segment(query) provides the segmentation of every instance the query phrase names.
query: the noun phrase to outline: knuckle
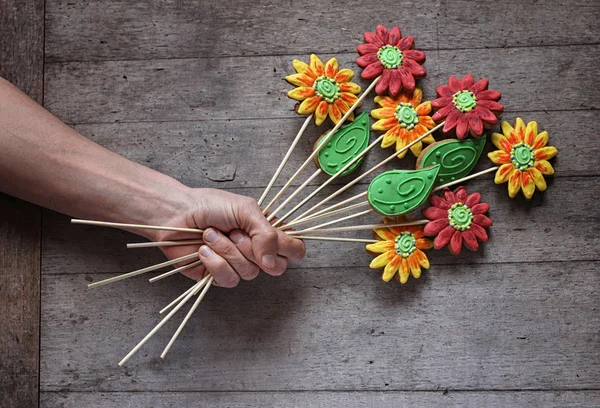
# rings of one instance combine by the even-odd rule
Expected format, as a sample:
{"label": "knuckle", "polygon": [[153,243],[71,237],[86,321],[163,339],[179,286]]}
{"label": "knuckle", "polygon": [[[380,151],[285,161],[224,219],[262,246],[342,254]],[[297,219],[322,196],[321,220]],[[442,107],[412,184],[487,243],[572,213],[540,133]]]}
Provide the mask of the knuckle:
{"label": "knuckle", "polygon": [[275,229],[271,229],[265,233],[265,236],[267,240],[272,242],[278,240],[278,234],[276,230]]}

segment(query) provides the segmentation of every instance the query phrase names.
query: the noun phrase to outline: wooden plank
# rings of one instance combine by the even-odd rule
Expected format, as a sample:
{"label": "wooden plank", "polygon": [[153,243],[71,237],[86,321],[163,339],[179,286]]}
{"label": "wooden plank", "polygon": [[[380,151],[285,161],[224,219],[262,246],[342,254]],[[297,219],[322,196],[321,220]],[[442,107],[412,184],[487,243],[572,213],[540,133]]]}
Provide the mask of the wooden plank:
{"label": "wooden plank", "polygon": [[[41,212],[39,208],[19,200],[0,194],[0,296],[3,306],[0,318],[0,407],[37,407],[39,403],[39,339],[40,291],[40,244]],[[0,75],[13,83],[41,104],[43,97],[44,0],[8,1],[0,2]]]}
{"label": "wooden plank", "polygon": [[194,406],[201,401],[203,405],[218,408],[272,407],[276,408],[315,407],[345,408],[358,407],[396,408],[405,406],[409,407],[480,408],[532,407],[557,408],[568,406],[572,408],[595,408],[600,401],[600,391],[504,392],[495,391],[485,392],[384,392],[272,392],[258,393],[230,392],[226,393],[196,392],[175,393],[171,392],[157,393],[42,393],[42,407],[76,408],[92,406],[107,406],[137,408],[145,408],[149,406],[156,408],[184,406]]}
{"label": "wooden plank", "polygon": [[[292,138],[303,123],[303,118],[287,118],[238,121],[211,121],[94,124],[74,126],[79,132],[107,148],[137,162],[167,174],[190,186],[237,189],[266,186],[288,148]],[[600,175],[596,158],[600,156],[600,148],[596,142],[600,129],[600,111],[524,112],[520,114],[526,120],[537,120],[540,130],[549,130],[551,144],[559,148],[556,177],[585,175],[590,176]],[[325,127],[317,128],[313,126],[308,129],[276,184],[281,186],[300,166],[310,154],[316,140]],[[377,147],[370,152],[358,173],[369,169],[391,154],[392,150]],[[415,161],[411,156],[391,163],[394,168],[414,168]],[[482,170],[493,165],[484,153],[478,168]],[[310,166],[297,182],[303,182],[316,167]],[[335,181],[335,185],[344,184],[353,179],[352,176]],[[319,184],[327,178],[323,176],[312,184]],[[506,119],[512,121],[514,114],[505,114]],[[487,150],[495,149],[488,139]],[[436,139],[441,140],[444,136],[438,133]],[[376,132],[372,132],[372,139],[376,139]]]}
{"label": "wooden plank", "polygon": [[[492,264],[506,262],[525,262],[598,260],[597,251],[600,241],[598,212],[592,197],[599,195],[598,178],[594,177],[557,178],[550,182],[549,190],[544,195],[536,195],[531,202],[526,202],[522,197],[512,200],[507,196],[506,185],[494,185],[491,179],[470,181],[466,188],[481,192],[485,202],[491,205],[490,215],[494,222],[490,230],[490,240],[477,252],[473,253],[465,250],[459,257],[452,256],[447,249],[429,252],[432,265]],[[44,219],[43,264],[43,274],[84,273],[106,273],[125,272],[165,260],[157,249],[125,249],[125,243],[144,240],[136,236],[106,228],[71,226],[67,217],[48,212]],[[366,268],[372,258],[365,253],[363,244],[307,241],[308,256],[293,268],[334,267],[350,266]],[[353,220],[353,225],[380,222],[380,216],[374,215]],[[356,231],[342,236],[370,238],[370,231]],[[235,192],[257,197],[261,189],[242,189]]]}
{"label": "wooden plank", "polygon": [[[291,71],[291,60],[295,58],[308,59],[307,54],[248,58],[224,58],[60,63],[46,64],[46,106],[63,120],[71,124],[113,122],[258,119],[296,117],[293,108],[294,103],[285,96],[290,87],[282,78]],[[435,96],[434,87],[446,82],[451,74],[461,75],[470,72],[477,77],[488,76],[493,88],[502,91],[507,117],[523,111],[565,111],[599,108],[600,97],[595,90],[598,81],[594,69],[598,64],[600,45],[586,46],[515,48],[488,50],[449,50],[430,53],[426,64],[430,75],[422,82],[426,98]],[[340,66],[354,66],[354,53],[338,54]],[[565,89],[558,94],[556,89]]]}
{"label": "wooden plank", "polygon": [[199,0],[182,2],[166,1],[133,1],[75,2],[67,0],[50,0],[47,5],[47,56],[52,61],[77,61],[127,59],[182,58],[267,55],[297,53],[320,52],[336,53],[352,50],[361,41],[364,31],[373,31],[377,22],[400,25],[404,35],[415,35],[418,47],[428,50],[439,48],[492,48],[518,46],[600,43],[600,10],[594,0],[540,3],[534,0],[518,1],[498,1],[491,3],[474,3],[467,0],[419,2],[386,0],[366,5],[358,0],[347,1],[341,6],[334,2],[325,3],[315,0],[292,3],[265,1],[253,2],[249,7],[242,7],[234,0],[209,3]]}
{"label": "wooden plank", "polygon": [[[164,362],[158,356],[183,316],[167,324],[122,370],[116,364],[159,320],[158,311],[191,284],[183,276],[151,286],[142,276],[99,290],[87,290],[86,274],[43,276],[42,357],[42,391],[219,391],[386,390],[559,390],[597,389],[600,376],[600,315],[597,311],[600,286],[599,262],[571,261],[539,264],[519,263],[439,267],[404,286],[382,283],[377,274],[364,268],[341,267],[302,269],[277,278],[263,276],[234,290],[212,289]],[[105,275],[91,275],[94,281]]]}

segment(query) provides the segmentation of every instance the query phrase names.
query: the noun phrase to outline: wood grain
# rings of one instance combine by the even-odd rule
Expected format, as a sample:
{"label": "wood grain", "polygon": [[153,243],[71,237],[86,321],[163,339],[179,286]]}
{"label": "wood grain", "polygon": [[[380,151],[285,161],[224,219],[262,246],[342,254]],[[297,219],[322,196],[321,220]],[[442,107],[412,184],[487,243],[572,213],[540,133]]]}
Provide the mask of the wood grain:
{"label": "wood grain", "polygon": [[483,265],[440,266],[404,286],[381,282],[378,274],[363,267],[317,268],[295,270],[279,278],[263,276],[234,290],[212,289],[166,360],[158,357],[183,315],[166,325],[122,370],[116,364],[160,319],[157,311],[190,286],[190,281],[180,276],[153,286],[140,277],[100,290],[87,290],[85,275],[46,275],[43,279],[44,314],[42,320],[42,389],[46,391],[170,391],[403,390],[559,390],[594,389],[600,376],[598,290],[600,284],[599,263],[571,261],[540,264],[518,263]]}
{"label": "wood grain", "polygon": [[[307,54],[245,58],[218,58],[60,63],[46,64],[46,106],[63,120],[71,124],[114,122],[211,120],[227,120],[298,117],[293,110],[294,102],[285,96],[292,87],[282,79],[292,71],[291,62],[294,58],[308,60]],[[501,91],[507,116],[524,111],[565,111],[600,108],[600,97],[595,90],[599,79],[592,68],[597,64],[600,45],[584,46],[518,48],[471,50],[445,50],[430,54],[426,63],[429,74],[422,84],[426,98],[435,97],[435,87],[446,83],[449,76],[471,73],[477,78],[488,77],[492,88]],[[336,54],[342,67],[354,67],[355,53]],[[556,92],[560,84],[568,84],[568,91]],[[366,81],[356,80],[365,87]]]}
{"label": "wood grain", "polygon": [[[0,194],[0,298],[3,306],[0,318],[0,407],[37,407],[39,400],[39,340],[40,292],[40,254],[41,212],[37,206]],[[43,97],[43,72],[44,0],[5,0],[0,3],[0,75],[13,83],[41,104]]]}
{"label": "wood grain", "polygon": [[67,0],[49,0],[47,4],[47,54],[50,61],[75,61],[129,59],[155,59],[269,55],[312,52],[333,53],[352,51],[361,42],[364,31],[374,31],[376,24],[399,25],[404,35],[415,35],[417,46],[425,50],[465,48],[489,48],[549,45],[587,44],[600,42],[600,10],[594,0],[536,2],[532,0],[515,2],[499,1],[489,3],[473,2],[467,0],[419,2],[386,0],[367,4],[357,0],[350,0],[343,3],[310,0],[299,2],[255,1],[246,8],[234,0],[210,2],[200,0],[186,1],[132,1],[75,2]]}
{"label": "wood grain", "polygon": [[194,406],[201,401],[203,405],[215,408],[237,408],[260,407],[285,408],[308,407],[346,408],[361,407],[395,408],[399,407],[490,408],[523,407],[558,408],[568,407],[573,408],[595,408],[600,400],[600,392],[596,391],[516,392],[455,392],[451,391],[421,392],[333,392],[277,392],[251,393],[235,392],[221,393],[202,392],[126,393],[117,392],[113,393],[42,393],[42,407],[72,408],[104,406],[113,407],[146,408],[150,406],[157,408],[176,408],[182,406]]}

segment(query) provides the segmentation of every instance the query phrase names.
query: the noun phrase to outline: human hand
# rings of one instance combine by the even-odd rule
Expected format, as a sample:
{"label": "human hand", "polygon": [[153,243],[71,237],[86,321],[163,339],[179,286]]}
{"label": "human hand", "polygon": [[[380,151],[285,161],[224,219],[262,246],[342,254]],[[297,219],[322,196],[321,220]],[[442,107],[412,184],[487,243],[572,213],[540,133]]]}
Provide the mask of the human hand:
{"label": "human hand", "polygon": [[[268,222],[254,199],[215,189],[189,189],[181,197],[181,208],[171,214],[159,214],[153,224],[205,229],[202,238],[205,244],[198,249],[198,245],[160,247],[166,256],[171,259],[198,251],[202,265],[183,271],[184,275],[197,280],[210,273],[215,277],[215,284],[225,287],[235,287],[241,279],[248,280],[254,279],[258,274],[260,269],[273,276],[281,275],[287,269],[288,263],[301,260],[305,254],[305,245],[301,240],[295,239],[276,229]],[[186,233],[163,231],[147,232],[147,237],[155,241],[190,239],[199,239],[197,235]]]}

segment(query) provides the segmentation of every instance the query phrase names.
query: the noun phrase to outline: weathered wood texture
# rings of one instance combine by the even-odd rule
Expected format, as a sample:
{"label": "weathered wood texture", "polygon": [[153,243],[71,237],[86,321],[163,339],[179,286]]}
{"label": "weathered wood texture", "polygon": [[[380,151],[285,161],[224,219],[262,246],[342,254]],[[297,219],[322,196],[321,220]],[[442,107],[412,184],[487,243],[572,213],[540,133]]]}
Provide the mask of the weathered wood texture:
{"label": "weathered wood texture", "polygon": [[[600,377],[598,291],[600,283],[599,262],[564,262],[439,266],[401,288],[393,284],[382,284],[377,273],[362,266],[294,270],[279,279],[264,276],[235,290],[213,289],[164,362],[158,356],[183,316],[167,324],[123,370],[115,365],[160,319],[157,312],[191,284],[183,276],[151,285],[142,277],[95,290],[86,290],[84,275],[43,275],[44,299],[42,361],[42,389],[50,391],[180,391],[389,390],[584,389],[597,388]],[[106,275],[90,275],[95,281]]]}
{"label": "weathered wood texture", "polygon": [[200,404],[214,408],[241,408],[262,407],[285,408],[310,407],[345,408],[364,407],[390,408],[407,407],[480,408],[532,407],[539,408],[596,408],[600,395],[599,391],[561,392],[443,392],[397,392],[389,391],[384,393],[378,392],[288,392],[246,393],[235,392],[227,393],[194,392],[178,393],[98,393],[44,393],[41,405],[58,408],[102,407],[114,407],[145,408],[152,406],[175,408],[183,406],[195,406]]}
{"label": "weathered wood texture", "polygon": [[401,25],[403,35],[415,35],[417,47],[424,49],[488,48],[544,45],[587,44],[600,42],[600,11],[595,0],[559,2],[555,0],[540,2],[534,0],[483,2],[437,0],[424,2],[386,0],[368,3],[356,0],[341,3],[313,0],[282,3],[278,1],[255,1],[247,5],[234,0],[211,2],[199,0],[181,2],[172,0],[149,1],[137,0],[126,1],[76,2],[65,0],[49,0],[47,6],[47,54],[50,61],[76,61],[121,59],[182,58],[267,55],[314,52],[335,53],[354,50],[365,31],[372,31],[377,23]]}
{"label": "weathered wood texture", "polygon": [[[124,243],[139,240],[126,232],[68,225],[68,217],[45,212],[43,231],[42,406],[182,406],[201,400],[210,406],[596,406],[600,403],[599,316],[599,211],[592,198],[598,195],[598,80],[600,7],[595,1],[539,2],[382,2],[376,4],[305,2],[239,2],[109,1],[95,4],[47,0],[46,101],[49,109],[93,140],[136,161],[165,172],[192,186],[223,188],[258,198],[302,121],[285,95],[291,86],[281,79],[291,71],[291,58],[307,59],[310,52],[339,57],[340,65],[356,68],[354,50],[364,32],[379,22],[402,25],[404,34],[415,35],[417,47],[427,50],[428,77],[422,82],[426,99],[452,74],[489,77],[491,88],[502,91],[506,121],[518,116],[537,121],[560,151],[549,190],[530,201],[507,198],[506,185],[494,186],[490,176],[468,183],[492,205],[490,241],[480,252],[453,257],[446,250],[429,253],[433,268],[404,287],[381,282],[361,244],[308,242],[309,256],[280,279],[264,276],[233,291],[213,289],[164,362],[157,357],[178,323],[173,320],[122,370],[115,364],[158,320],[157,310],[191,284],[180,276],[150,286],[145,276],[89,292],[84,284],[162,260],[158,250],[125,250]],[[306,158],[316,137],[327,128],[311,126],[282,177],[282,181]],[[366,161],[364,168],[390,153],[377,149]],[[413,157],[395,165],[407,168],[414,165]],[[367,99],[364,109],[373,108],[372,98]],[[484,158],[480,170],[491,164]],[[354,17],[363,8],[365,17]]]}
{"label": "weathered wood texture", "polygon": [[[39,339],[40,293],[40,247],[41,213],[40,208],[19,200],[0,194],[0,301],[2,308],[0,315],[0,407],[37,407],[39,399]],[[44,0],[2,0],[0,4],[0,75],[13,83],[41,104],[43,96],[43,68]]]}

